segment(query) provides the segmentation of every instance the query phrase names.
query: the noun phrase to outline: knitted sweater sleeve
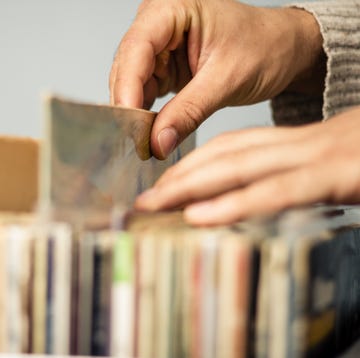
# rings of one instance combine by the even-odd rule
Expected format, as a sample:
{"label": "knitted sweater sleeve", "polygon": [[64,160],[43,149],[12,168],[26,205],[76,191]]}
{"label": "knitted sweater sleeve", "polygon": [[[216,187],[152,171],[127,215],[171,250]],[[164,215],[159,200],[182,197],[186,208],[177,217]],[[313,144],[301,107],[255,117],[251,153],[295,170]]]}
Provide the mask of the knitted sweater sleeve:
{"label": "knitted sweater sleeve", "polygon": [[306,123],[328,118],[346,109],[360,104],[360,0],[332,0],[330,1],[319,1],[311,3],[298,3],[290,6],[301,8],[313,14],[317,20],[324,40],[323,46],[327,59],[327,69],[325,81],[325,89],[322,96],[311,96],[295,93],[285,92],[276,97],[272,101],[273,116],[276,124],[284,124],[288,125]]}

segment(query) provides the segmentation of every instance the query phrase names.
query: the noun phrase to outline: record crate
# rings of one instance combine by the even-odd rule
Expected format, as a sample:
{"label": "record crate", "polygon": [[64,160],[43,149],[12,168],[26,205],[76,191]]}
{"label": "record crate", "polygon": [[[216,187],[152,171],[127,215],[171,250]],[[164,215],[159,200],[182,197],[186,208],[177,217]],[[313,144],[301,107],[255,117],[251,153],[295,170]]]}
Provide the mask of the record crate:
{"label": "record crate", "polygon": [[[315,208],[285,213],[270,220],[248,222],[221,228],[193,228],[184,223],[180,212],[150,215],[134,214],[112,222],[112,226],[82,231],[63,223],[43,223],[34,215],[38,193],[38,164],[39,142],[24,138],[0,137],[0,333],[0,357],[41,357],[51,353],[54,357],[85,356],[108,356],[145,358],[192,357],[218,358],[247,357],[317,357],[338,356],[358,339],[359,333],[360,236],[358,208]],[[356,349],[343,357],[356,357],[360,350]]]}

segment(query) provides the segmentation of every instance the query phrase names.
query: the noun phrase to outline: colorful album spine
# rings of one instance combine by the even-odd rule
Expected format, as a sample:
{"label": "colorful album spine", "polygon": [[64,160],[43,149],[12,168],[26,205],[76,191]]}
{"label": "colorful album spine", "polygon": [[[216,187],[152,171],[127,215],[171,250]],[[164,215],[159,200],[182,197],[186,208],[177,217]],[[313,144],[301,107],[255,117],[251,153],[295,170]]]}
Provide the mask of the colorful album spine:
{"label": "colorful album spine", "polygon": [[[334,298],[333,305],[336,311],[335,324],[334,330],[335,334],[335,349],[338,353],[342,352],[360,338],[360,319],[359,315],[360,307],[360,292],[359,288],[360,278],[360,228],[356,226],[344,229],[336,234],[334,244],[327,247],[326,255],[321,253],[321,249],[313,250],[310,258],[311,280],[313,299],[311,303],[311,316],[315,313],[317,308],[325,308],[324,312],[320,315],[321,319],[315,319],[314,324],[310,325],[308,332],[308,342],[311,335],[311,333],[324,332],[331,321],[332,313],[329,305],[322,298],[321,293],[326,292],[328,297],[334,291]],[[324,257],[337,264],[334,265],[322,265],[321,263]],[[335,288],[331,282],[332,277],[334,278]],[[315,347],[313,353],[318,353]]]}
{"label": "colorful album spine", "polygon": [[135,236],[134,255],[134,312],[133,310],[134,316],[133,339],[132,356],[136,358],[138,355],[138,347],[139,327],[139,311],[140,293],[139,295],[140,289],[140,252],[139,248],[138,241]]}
{"label": "colorful album spine", "polygon": [[[269,300],[269,323],[268,327],[269,341],[268,354],[270,358],[286,357],[287,355],[285,340],[289,313],[289,303],[288,299],[290,292],[290,279],[289,275],[290,269],[290,261],[297,258],[290,257],[290,251],[287,241],[282,239],[273,240],[269,254],[269,264],[267,268],[270,272],[268,302]],[[299,249],[297,256],[301,254]]]}
{"label": "colorful album spine", "polygon": [[47,243],[48,239],[44,228],[37,227],[35,235],[34,270],[33,303],[33,320],[32,328],[33,332],[32,336],[33,340],[32,345],[32,353],[43,354],[45,353],[46,321],[46,283],[47,261]]}
{"label": "colorful album spine", "polygon": [[23,238],[21,248],[21,278],[20,283],[21,301],[22,323],[22,329],[21,333],[22,337],[22,346],[21,351],[24,353],[30,353],[30,343],[31,317],[30,313],[31,309],[32,281],[33,270],[32,263],[33,259],[32,254],[33,239],[32,232],[31,228],[25,226],[25,230],[23,232]]}
{"label": "colorful album spine", "polygon": [[111,294],[112,272],[112,252],[114,235],[110,232],[101,232],[95,234],[94,264],[93,275],[92,311],[91,338],[91,355],[100,356],[105,356],[109,355],[110,349],[110,312]]}
{"label": "colorful album spine", "polygon": [[139,250],[139,300],[138,323],[138,358],[152,358],[154,355],[154,334],[155,322],[154,318],[155,296],[155,284],[156,242],[152,233],[149,233],[145,231],[142,238],[137,241]]}
{"label": "colorful album spine", "polygon": [[201,242],[199,239],[199,244],[194,247],[195,251],[192,256],[191,273],[191,290],[192,294],[191,315],[191,341],[190,354],[191,358],[201,357],[202,338],[201,329],[201,299],[202,295],[201,288]]}
{"label": "colorful album spine", "polygon": [[92,320],[93,310],[92,306],[93,302],[94,280],[94,256],[95,234],[91,233],[84,233],[79,241],[79,285],[78,302],[77,321],[78,325],[77,334],[77,349],[76,354],[83,355],[91,355],[92,327]]}
{"label": "colorful album spine", "polygon": [[[316,238],[307,243],[298,243],[298,249],[303,250],[302,260],[294,261],[291,273],[292,285],[292,293],[295,299],[290,302],[290,313],[288,331],[288,351],[301,356],[314,357],[339,355],[360,336],[360,320],[358,315],[360,304],[359,284],[360,280],[360,227],[346,227],[332,232],[332,237],[327,239]],[[303,295],[304,289],[307,295]]]}
{"label": "colorful album spine", "polygon": [[7,315],[7,352],[12,353],[22,353],[28,348],[28,316],[26,310],[27,297],[29,293],[27,284],[30,265],[30,261],[29,252],[27,248],[28,240],[26,229],[16,226],[9,226],[7,230],[7,251],[8,255],[7,268],[7,292],[8,296]]}
{"label": "colorful album spine", "polygon": [[182,315],[181,319],[182,331],[182,354],[186,357],[190,357],[190,351],[192,339],[191,311],[192,307],[192,281],[191,283],[192,275],[192,269],[193,255],[195,251],[194,245],[197,245],[199,240],[197,238],[190,236],[185,239],[183,243],[183,263],[181,273],[181,278],[183,291],[182,300]]}
{"label": "colorful album spine", "polygon": [[35,252],[36,234],[36,230],[32,229],[30,230],[29,253],[30,263],[28,280],[29,278],[28,287],[29,291],[28,294],[27,305],[28,323],[29,321],[28,328],[28,346],[26,352],[31,354],[33,351],[33,338],[34,316],[33,303],[34,297],[33,290],[34,292],[35,262]]}
{"label": "colorful album spine", "polygon": [[20,258],[20,238],[15,236],[21,235],[18,228],[13,227],[7,229],[6,237],[7,241],[7,251],[8,257],[7,268],[7,292],[8,296],[7,315],[7,348],[9,353],[21,353],[21,320],[20,309],[21,303],[19,293],[20,280],[18,263]]}
{"label": "colorful album spine", "polygon": [[159,358],[166,358],[170,356],[170,342],[171,338],[170,331],[170,324],[171,317],[170,313],[171,307],[171,283],[173,275],[172,272],[172,244],[170,239],[162,236],[162,239],[158,241],[157,246],[156,280],[157,284],[155,303],[155,320],[157,324],[155,332],[155,356]]}
{"label": "colorful album spine", "polygon": [[54,240],[54,258],[53,281],[54,297],[53,304],[54,318],[52,331],[53,333],[53,348],[51,353],[65,355],[69,354],[70,346],[70,305],[71,283],[71,258],[72,254],[71,249],[71,245],[72,235],[70,227],[64,224],[56,224],[52,229]]}
{"label": "colorful album spine", "polygon": [[134,242],[132,237],[129,233],[123,232],[117,232],[114,246],[113,269],[113,273],[111,313],[111,355],[117,357],[129,357],[132,355],[134,323],[134,266]]}
{"label": "colorful album spine", "polygon": [[80,242],[81,236],[80,231],[77,229],[73,230],[71,247],[71,268],[70,293],[71,297],[70,302],[70,326],[69,330],[70,340],[70,355],[76,355],[78,351],[78,339],[81,337],[78,337],[79,317],[78,312],[80,308],[79,306],[80,288],[80,281],[79,277],[80,273],[80,258],[79,260],[80,252]]}
{"label": "colorful album spine", "polygon": [[251,272],[251,260],[252,254],[250,246],[245,240],[241,240],[239,236],[233,235],[228,235],[221,238],[221,244],[219,250],[219,289],[218,314],[218,321],[217,350],[216,348],[217,357],[245,357],[247,350],[249,301],[249,279]]}
{"label": "colorful album spine", "polygon": [[182,350],[182,328],[181,324],[182,314],[181,310],[182,306],[181,302],[183,293],[181,277],[183,260],[183,243],[186,233],[182,231],[174,230],[174,232],[166,230],[166,235],[171,236],[172,248],[172,270],[171,295],[170,326],[169,332],[170,334],[170,356],[175,357],[179,357],[183,355]]}
{"label": "colorful album spine", "polygon": [[237,274],[235,279],[238,283],[236,297],[235,307],[238,318],[238,335],[239,339],[235,339],[235,351],[238,356],[247,357],[249,339],[250,314],[251,305],[249,301],[254,299],[251,289],[252,285],[251,278],[257,278],[253,276],[254,248],[252,244],[247,242],[242,236],[237,236],[236,239],[238,246],[236,264],[235,269]]}
{"label": "colorful album spine", "polygon": [[201,312],[201,357],[216,358],[216,346],[218,302],[219,287],[218,276],[218,240],[220,239],[216,234],[217,233],[206,232],[200,232],[202,239],[201,266],[201,289],[202,293]]}
{"label": "colorful album spine", "polygon": [[53,234],[49,232],[48,236],[47,249],[47,256],[46,287],[46,324],[45,353],[50,354],[53,350],[54,335],[53,328],[55,324],[54,309],[54,274],[53,276],[54,268],[54,259],[55,249],[54,251],[55,242]]}
{"label": "colorful album spine", "polygon": [[269,301],[270,273],[268,267],[269,267],[270,253],[270,241],[266,241],[261,244],[260,248],[259,283],[257,289],[257,302],[255,322],[255,356],[259,358],[267,358],[269,342],[269,331],[268,327],[269,325],[270,305]]}
{"label": "colorful album spine", "polygon": [[[254,238],[256,242],[250,243],[250,267],[248,279],[249,287],[244,297],[248,302],[248,316],[246,341],[245,348],[246,352],[245,357],[255,357],[256,341],[256,319],[258,303],[258,298],[257,294],[259,285],[260,267],[260,251],[258,237]],[[251,238],[255,236],[247,236]]]}

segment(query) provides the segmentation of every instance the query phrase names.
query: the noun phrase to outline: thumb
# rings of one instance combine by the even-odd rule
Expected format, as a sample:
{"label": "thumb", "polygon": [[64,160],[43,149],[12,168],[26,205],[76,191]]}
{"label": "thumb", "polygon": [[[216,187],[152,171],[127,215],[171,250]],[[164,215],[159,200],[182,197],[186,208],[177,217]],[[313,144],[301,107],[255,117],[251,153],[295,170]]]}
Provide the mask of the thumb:
{"label": "thumb", "polygon": [[203,68],[184,88],[161,109],[154,122],[151,135],[151,146],[152,154],[159,159],[166,159],[171,152],[190,134],[197,129],[204,120],[221,107],[223,100],[223,92],[224,83],[219,78],[219,72],[214,71],[210,74]]}

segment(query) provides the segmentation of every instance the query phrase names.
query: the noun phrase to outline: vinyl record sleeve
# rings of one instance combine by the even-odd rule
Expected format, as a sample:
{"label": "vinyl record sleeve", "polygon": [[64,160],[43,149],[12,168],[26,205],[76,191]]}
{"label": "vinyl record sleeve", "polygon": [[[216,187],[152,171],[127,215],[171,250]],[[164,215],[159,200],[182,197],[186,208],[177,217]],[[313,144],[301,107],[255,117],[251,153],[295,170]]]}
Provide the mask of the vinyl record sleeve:
{"label": "vinyl record sleeve", "polygon": [[46,227],[36,227],[35,230],[34,263],[34,279],[32,307],[33,311],[32,330],[33,331],[32,338],[33,340],[32,345],[33,353],[44,354],[46,347],[46,291],[47,285],[46,280],[47,274],[47,259],[48,239]]}
{"label": "vinyl record sleeve", "polygon": [[152,125],[156,114],[145,110],[89,104],[77,103],[50,96],[44,102],[45,127],[44,140],[41,153],[40,192],[40,203],[44,211],[51,210],[70,221],[78,221],[85,220],[89,213],[109,213],[115,205],[129,207],[139,193],[150,187],[165,170],[195,147],[195,136],[191,135],[169,156],[167,160],[161,161],[151,157],[149,141]]}
{"label": "vinyl record sleeve", "polygon": [[219,249],[219,301],[217,329],[218,329],[216,349],[217,357],[241,357],[246,358],[247,331],[249,308],[248,296],[250,271],[251,267],[251,246],[244,240],[234,235],[229,235],[221,238],[221,245]]}
{"label": "vinyl record sleeve", "polygon": [[155,274],[157,258],[156,256],[157,250],[155,233],[143,231],[141,237],[135,238],[137,239],[139,263],[139,290],[138,327],[138,336],[137,340],[138,348],[138,356],[144,358],[150,358],[154,357],[154,336],[157,322],[155,322],[155,299],[156,285]]}
{"label": "vinyl record sleeve", "polygon": [[53,272],[54,288],[54,298],[53,302],[54,308],[54,325],[52,330],[54,335],[53,342],[53,349],[52,354],[60,354],[67,355],[70,351],[70,327],[71,307],[70,303],[71,287],[71,260],[72,254],[71,250],[72,232],[69,226],[65,224],[57,224],[52,227],[54,239],[54,268]]}
{"label": "vinyl record sleeve", "polygon": [[109,231],[104,232],[95,233],[95,238],[93,276],[92,307],[91,340],[91,355],[100,356],[108,356],[110,351],[110,314],[112,274],[112,265],[114,241],[114,235]]}
{"label": "vinyl record sleeve", "polygon": [[113,279],[111,291],[111,356],[132,356],[134,325],[134,241],[132,236],[126,232],[114,232],[115,238],[113,258]]}
{"label": "vinyl record sleeve", "polygon": [[79,274],[78,287],[79,291],[78,296],[78,303],[76,315],[77,315],[77,349],[76,354],[85,355],[90,355],[91,353],[92,327],[93,311],[92,304],[93,306],[94,276],[94,259],[95,237],[95,233],[84,232],[81,236],[79,243],[79,263],[78,276]]}

